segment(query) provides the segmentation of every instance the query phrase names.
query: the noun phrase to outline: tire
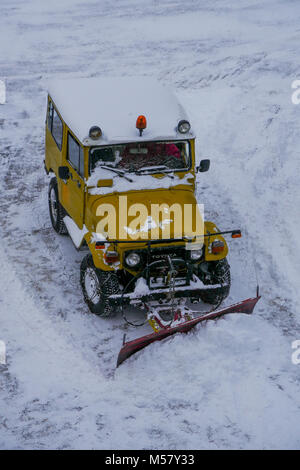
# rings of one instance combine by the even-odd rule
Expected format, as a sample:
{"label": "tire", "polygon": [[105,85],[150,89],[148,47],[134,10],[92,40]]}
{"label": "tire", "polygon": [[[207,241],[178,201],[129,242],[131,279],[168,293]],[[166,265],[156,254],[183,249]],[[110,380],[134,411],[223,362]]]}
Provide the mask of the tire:
{"label": "tire", "polygon": [[80,280],[84,298],[91,312],[102,317],[110,317],[115,313],[117,309],[109,305],[108,300],[111,295],[120,293],[120,289],[118,277],[114,272],[98,270],[94,265],[92,255],[88,254],[83,259],[81,265]]}
{"label": "tire", "polygon": [[65,225],[63,219],[67,214],[65,210],[62,206],[59,201],[57,181],[55,177],[50,180],[49,186],[48,196],[49,212],[52,225],[55,231],[60,234],[66,234],[68,233]]}
{"label": "tire", "polygon": [[207,285],[221,284],[222,285],[227,284],[222,289],[222,293],[211,292],[208,290],[200,294],[200,297],[203,302],[210,304],[219,304],[228,297],[230,291],[231,279],[230,270],[230,266],[226,258],[215,262],[209,262],[209,268],[211,276],[210,280],[208,281],[204,279],[203,283]]}

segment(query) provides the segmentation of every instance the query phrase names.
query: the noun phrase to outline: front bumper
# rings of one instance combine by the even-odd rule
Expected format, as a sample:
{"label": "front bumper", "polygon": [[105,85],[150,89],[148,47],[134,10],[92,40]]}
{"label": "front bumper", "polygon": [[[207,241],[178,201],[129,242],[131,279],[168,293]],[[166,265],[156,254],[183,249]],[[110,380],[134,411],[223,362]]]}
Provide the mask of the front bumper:
{"label": "front bumper", "polygon": [[193,282],[189,285],[175,287],[174,292],[170,288],[150,289],[146,292],[140,293],[138,294],[134,292],[130,293],[112,295],[109,299],[109,304],[112,306],[116,306],[127,305],[142,302],[146,302],[164,300],[168,300],[172,297],[177,298],[200,298],[201,293],[209,291],[209,292],[213,292],[218,296],[222,296],[228,288],[228,284],[204,285],[199,279],[199,282]]}

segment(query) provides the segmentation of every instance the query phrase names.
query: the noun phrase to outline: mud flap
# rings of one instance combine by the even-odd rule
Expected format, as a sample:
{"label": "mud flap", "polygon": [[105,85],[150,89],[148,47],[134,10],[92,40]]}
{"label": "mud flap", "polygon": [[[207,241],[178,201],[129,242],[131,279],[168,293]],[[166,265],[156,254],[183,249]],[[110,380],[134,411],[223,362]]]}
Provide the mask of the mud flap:
{"label": "mud flap", "polygon": [[152,343],[163,339],[176,333],[185,333],[191,330],[196,325],[201,322],[214,319],[230,313],[239,313],[252,314],[256,304],[260,298],[258,294],[256,297],[247,299],[222,309],[211,312],[181,323],[173,327],[166,327],[157,332],[138,338],[129,342],[125,342],[119,353],[117,361],[117,367],[132,355]]}

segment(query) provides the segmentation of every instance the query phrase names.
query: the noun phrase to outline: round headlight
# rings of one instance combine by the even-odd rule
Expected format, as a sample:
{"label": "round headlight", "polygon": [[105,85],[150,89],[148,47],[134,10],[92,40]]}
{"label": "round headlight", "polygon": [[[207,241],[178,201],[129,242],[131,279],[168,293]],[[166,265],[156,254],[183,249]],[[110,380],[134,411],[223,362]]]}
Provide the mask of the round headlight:
{"label": "round headlight", "polygon": [[101,137],[102,133],[100,127],[96,126],[92,126],[89,131],[89,136],[92,140],[96,140]]}
{"label": "round headlight", "polygon": [[190,254],[191,260],[194,260],[195,261],[200,259],[202,255],[202,249],[198,249],[196,250],[191,250]]}
{"label": "round headlight", "polygon": [[140,262],[141,259],[139,254],[134,252],[132,252],[127,255],[125,259],[126,263],[129,267],[133,267],[137,266]]}
{"label": "round headlight", "polygon": [[180,133],[184,133],[184,134],[188,132],[189,132],[189,131],[191,127],[189,122],[185,120],[181,120],[180,122],[179,120],[178,126],[178,130]]}

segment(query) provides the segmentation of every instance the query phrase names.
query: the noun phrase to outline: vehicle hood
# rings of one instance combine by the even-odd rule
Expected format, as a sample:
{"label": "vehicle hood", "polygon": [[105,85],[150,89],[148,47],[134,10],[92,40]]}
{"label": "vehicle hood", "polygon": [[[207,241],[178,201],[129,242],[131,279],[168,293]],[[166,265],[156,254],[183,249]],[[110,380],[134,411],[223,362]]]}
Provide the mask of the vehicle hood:
{"label": "vehicle hood", "polygon": [[202,206],[197,201],[193,191],[185,189],[169,188],[170,189],[134,191],[123,193],[116,193],[97,197],[92,204],[91,209],[93,214],[95,231],[99,237],[105,236],[105,238],[121,240],[135,239],[150,240],[161,238],[181,238],[184,236],[191,236],[203,234],[204,227]]}

